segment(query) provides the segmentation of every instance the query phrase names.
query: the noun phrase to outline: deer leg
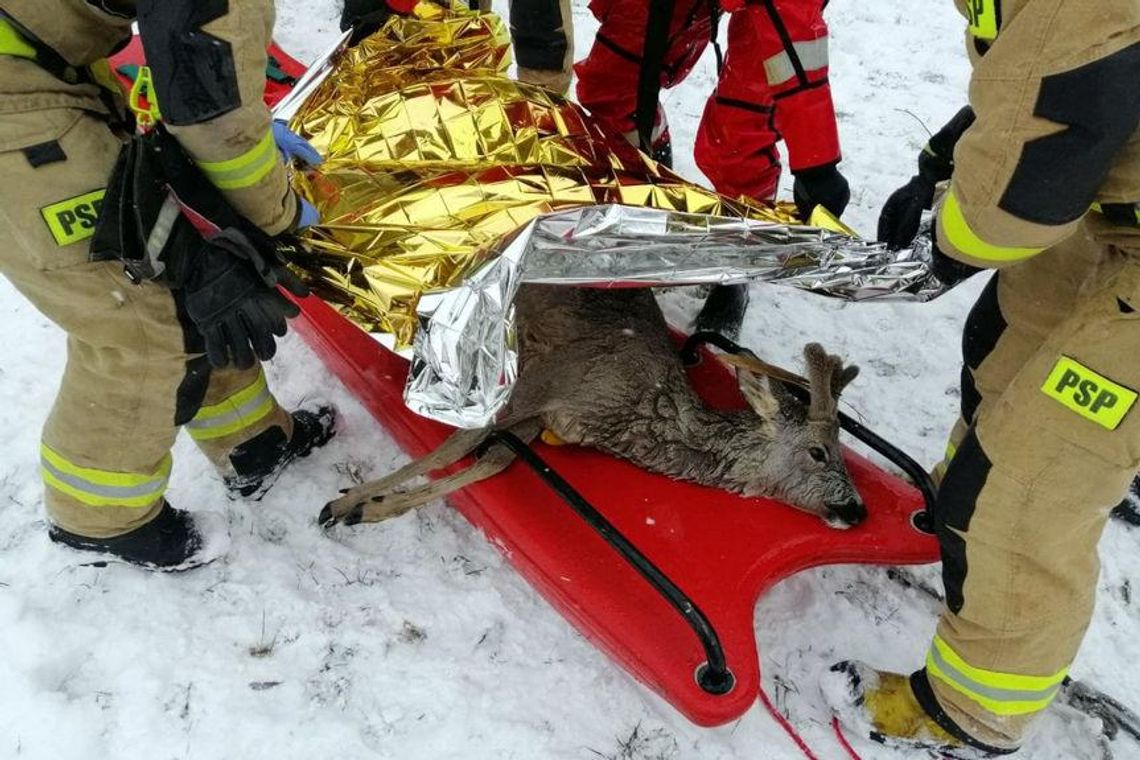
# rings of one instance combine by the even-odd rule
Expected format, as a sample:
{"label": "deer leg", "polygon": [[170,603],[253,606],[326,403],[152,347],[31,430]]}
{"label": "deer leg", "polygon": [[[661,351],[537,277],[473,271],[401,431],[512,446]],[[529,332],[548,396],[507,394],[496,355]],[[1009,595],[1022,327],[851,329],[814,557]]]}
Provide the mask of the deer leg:
{"label": "deer leg", "polygon": [[327,525],[340,520],[359,504],[396,489],[414,478],[452,464],[475,449],[489,435],[490,429],[458,430],[431,453],[408,463],[384,477],[360,484],[344,491],[342,496],[326,504],[317,519],[320,524]]}
{"label": "deer leg", "polygon": [[454,491],[497,474],[507,467],[516,458],[512,452],[501,446],[494,446],[473,464],[457,473],[406,490],[383,493],[355,505],[343,520],[347,526],[361,522],[377,522],[401,515],[413,509],[441,498]]}
{"label": "deer leg", "polygon": [[[492,446],[477,459],[475,463],[454,474],[403,490],[396,490],[400,485],[413,477],[447,466],[479,446],[490,432],[485,430],[459,431],[433,453],[402,468],[386,477],[355,487],[336,500],[329,503],[321,513],[320,522],[325,525],[340,520],[349,525],[361,522],[376,522],[400,515],[414,508],[442,497],[454,491],[497,474],[507,467],[514,459],[514,454],[503,446]],[[518,423],[509,430],[528,443],[539,434],[542,428],[540,421],[531,419]]]}

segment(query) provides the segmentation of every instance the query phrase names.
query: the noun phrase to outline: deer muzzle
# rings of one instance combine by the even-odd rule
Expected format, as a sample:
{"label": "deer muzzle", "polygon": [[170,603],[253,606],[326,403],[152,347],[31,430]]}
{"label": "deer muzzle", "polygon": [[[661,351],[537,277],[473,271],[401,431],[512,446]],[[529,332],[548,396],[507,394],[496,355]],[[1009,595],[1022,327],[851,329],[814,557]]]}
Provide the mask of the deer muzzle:
{"label": "deer muzzle", "polygon": [[827,522],[834,528],[844,529],[855,526],[864,521],[868,513],[865,505],[858,498],[849,501],[827,505]]}

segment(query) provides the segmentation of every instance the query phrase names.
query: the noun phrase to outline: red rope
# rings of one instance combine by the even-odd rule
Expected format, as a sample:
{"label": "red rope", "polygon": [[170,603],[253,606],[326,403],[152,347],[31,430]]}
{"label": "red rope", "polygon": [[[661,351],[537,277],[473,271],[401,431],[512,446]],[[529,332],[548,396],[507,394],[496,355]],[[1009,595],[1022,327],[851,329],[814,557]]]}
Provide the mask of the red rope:
{"label": "red rope", "polygon": [[759,689],[760,700],[772,717],[803,753],[808,760],[820,760],[810,748],[783,714],[779,712],[769,698],[766,692],[761,685]]}
{"label": "red rope", "polygon": [[840,723],[837,717],[833,717],[832,725],[838,741],[851,759],[852,760],[863,760],[850,744],[842,732]]}

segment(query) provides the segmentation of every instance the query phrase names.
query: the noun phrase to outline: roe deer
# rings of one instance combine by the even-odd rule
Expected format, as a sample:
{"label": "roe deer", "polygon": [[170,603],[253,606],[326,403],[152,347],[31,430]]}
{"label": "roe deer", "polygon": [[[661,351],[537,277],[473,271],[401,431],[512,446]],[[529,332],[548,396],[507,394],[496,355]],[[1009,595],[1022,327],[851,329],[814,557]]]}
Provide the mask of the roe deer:
{"label": "roe deer", "polygon": [[[728,411],[709,409],[690,387],[663,315],[650,289],[600,289],[530,285],[521,288],[516,301],[521,370],[511,399],[496,426],[531,441],[544,427],[567,443],[589,446],[628,460],[648,470],[753,497],[772,497],[825,519],[832,527],[852,527],[867,515],[843,460],[838,439],[837,398],[859,371],[812,342],[804,350],[811,395],[811,404],[803,404],[779,380],[737,367],[738,384],[751,409]],[[351,488],[323,509],[321,523],[375,521],[391,517],[501,471],[515,458],[505,447],[492,445],[467,469],[422,485],[406,487],[408,480],[452,464],[481,446],[492,428],[458,431],[433,452],[383,478]]]}

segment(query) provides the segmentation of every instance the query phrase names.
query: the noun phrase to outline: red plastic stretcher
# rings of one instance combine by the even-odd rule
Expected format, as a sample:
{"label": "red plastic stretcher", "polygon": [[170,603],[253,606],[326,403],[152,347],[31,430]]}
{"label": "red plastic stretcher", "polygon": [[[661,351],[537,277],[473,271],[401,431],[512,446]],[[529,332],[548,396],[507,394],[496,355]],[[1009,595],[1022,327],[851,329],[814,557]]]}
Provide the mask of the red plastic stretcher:
{"label": "red plastic stretcher", "polygon": [[[697,683],[696,672],[708,658],[693,630],[659,593],[533,471],[518,461],[501,474],[448,497],[451,503],[488,537],[535,588],[584,635],[698,725],[720,725],[741,716],[757,699],[761,682],[753,620],[755,604],[764,591],[797,571],[824,564],[859,563],[884,565],[930,563],[939,558],[936,540],[912,526],[912,517],[925,506],[920,491],[850,451],[847,464],[871,515],[861,526],[845,531],[830,529],[819,519],[773,501],[750,499],[649,473],[627,463],[586,448],[538,445],[533,448],[697,605],[719,636],[735,684],[726,694],[711,694]],[[302,316],[294,322],[301,335],[411,457],[427,454],[446,438],[452,429],[412,414],[401,401],[408,364],[314,296],[300,301]],[[745,406],[731,371],[709,353],[690,373],[690,380],[709,404],[726,409]]]}
{"label": "red plastic stretcher", "polygon": [[[924,509],[921,492],[850,451],[847,464],[870,513],[865,523],[848,531],[831,530],[819,519],[773,501],[755,500],[645,472],[627,463],[585,448],[538,445],[533,449],[691,601],[713,631],[732,677],[729,691],[705,690],[698,681],[698,671],[712,659],[685,617],[533,470],[518,461],[498,476],[451,495],[450,500],[579,631],[695,723],[714,726],[736,719],[758,700],[761,676],[752,615],[759,596],[778,581],[808,567],[834,563],[915,564],[938,560],[936,540],[912,526],[912,518]],[[411,457],[427,454],[450,434],[451,428],[416,416],[403,405],[402,395],[408,365],[315,296],[299,301],[303,314],[293,323],[309,344]],[[731,371],[705,351],[703,361],[690,371],[690,380],[709,404],[727,409],[745,406]],[[273,106],[305,68],[273,44],[265,100]],[[143,63],[138,37],[112,61],[129,87],[130,65]]]}

